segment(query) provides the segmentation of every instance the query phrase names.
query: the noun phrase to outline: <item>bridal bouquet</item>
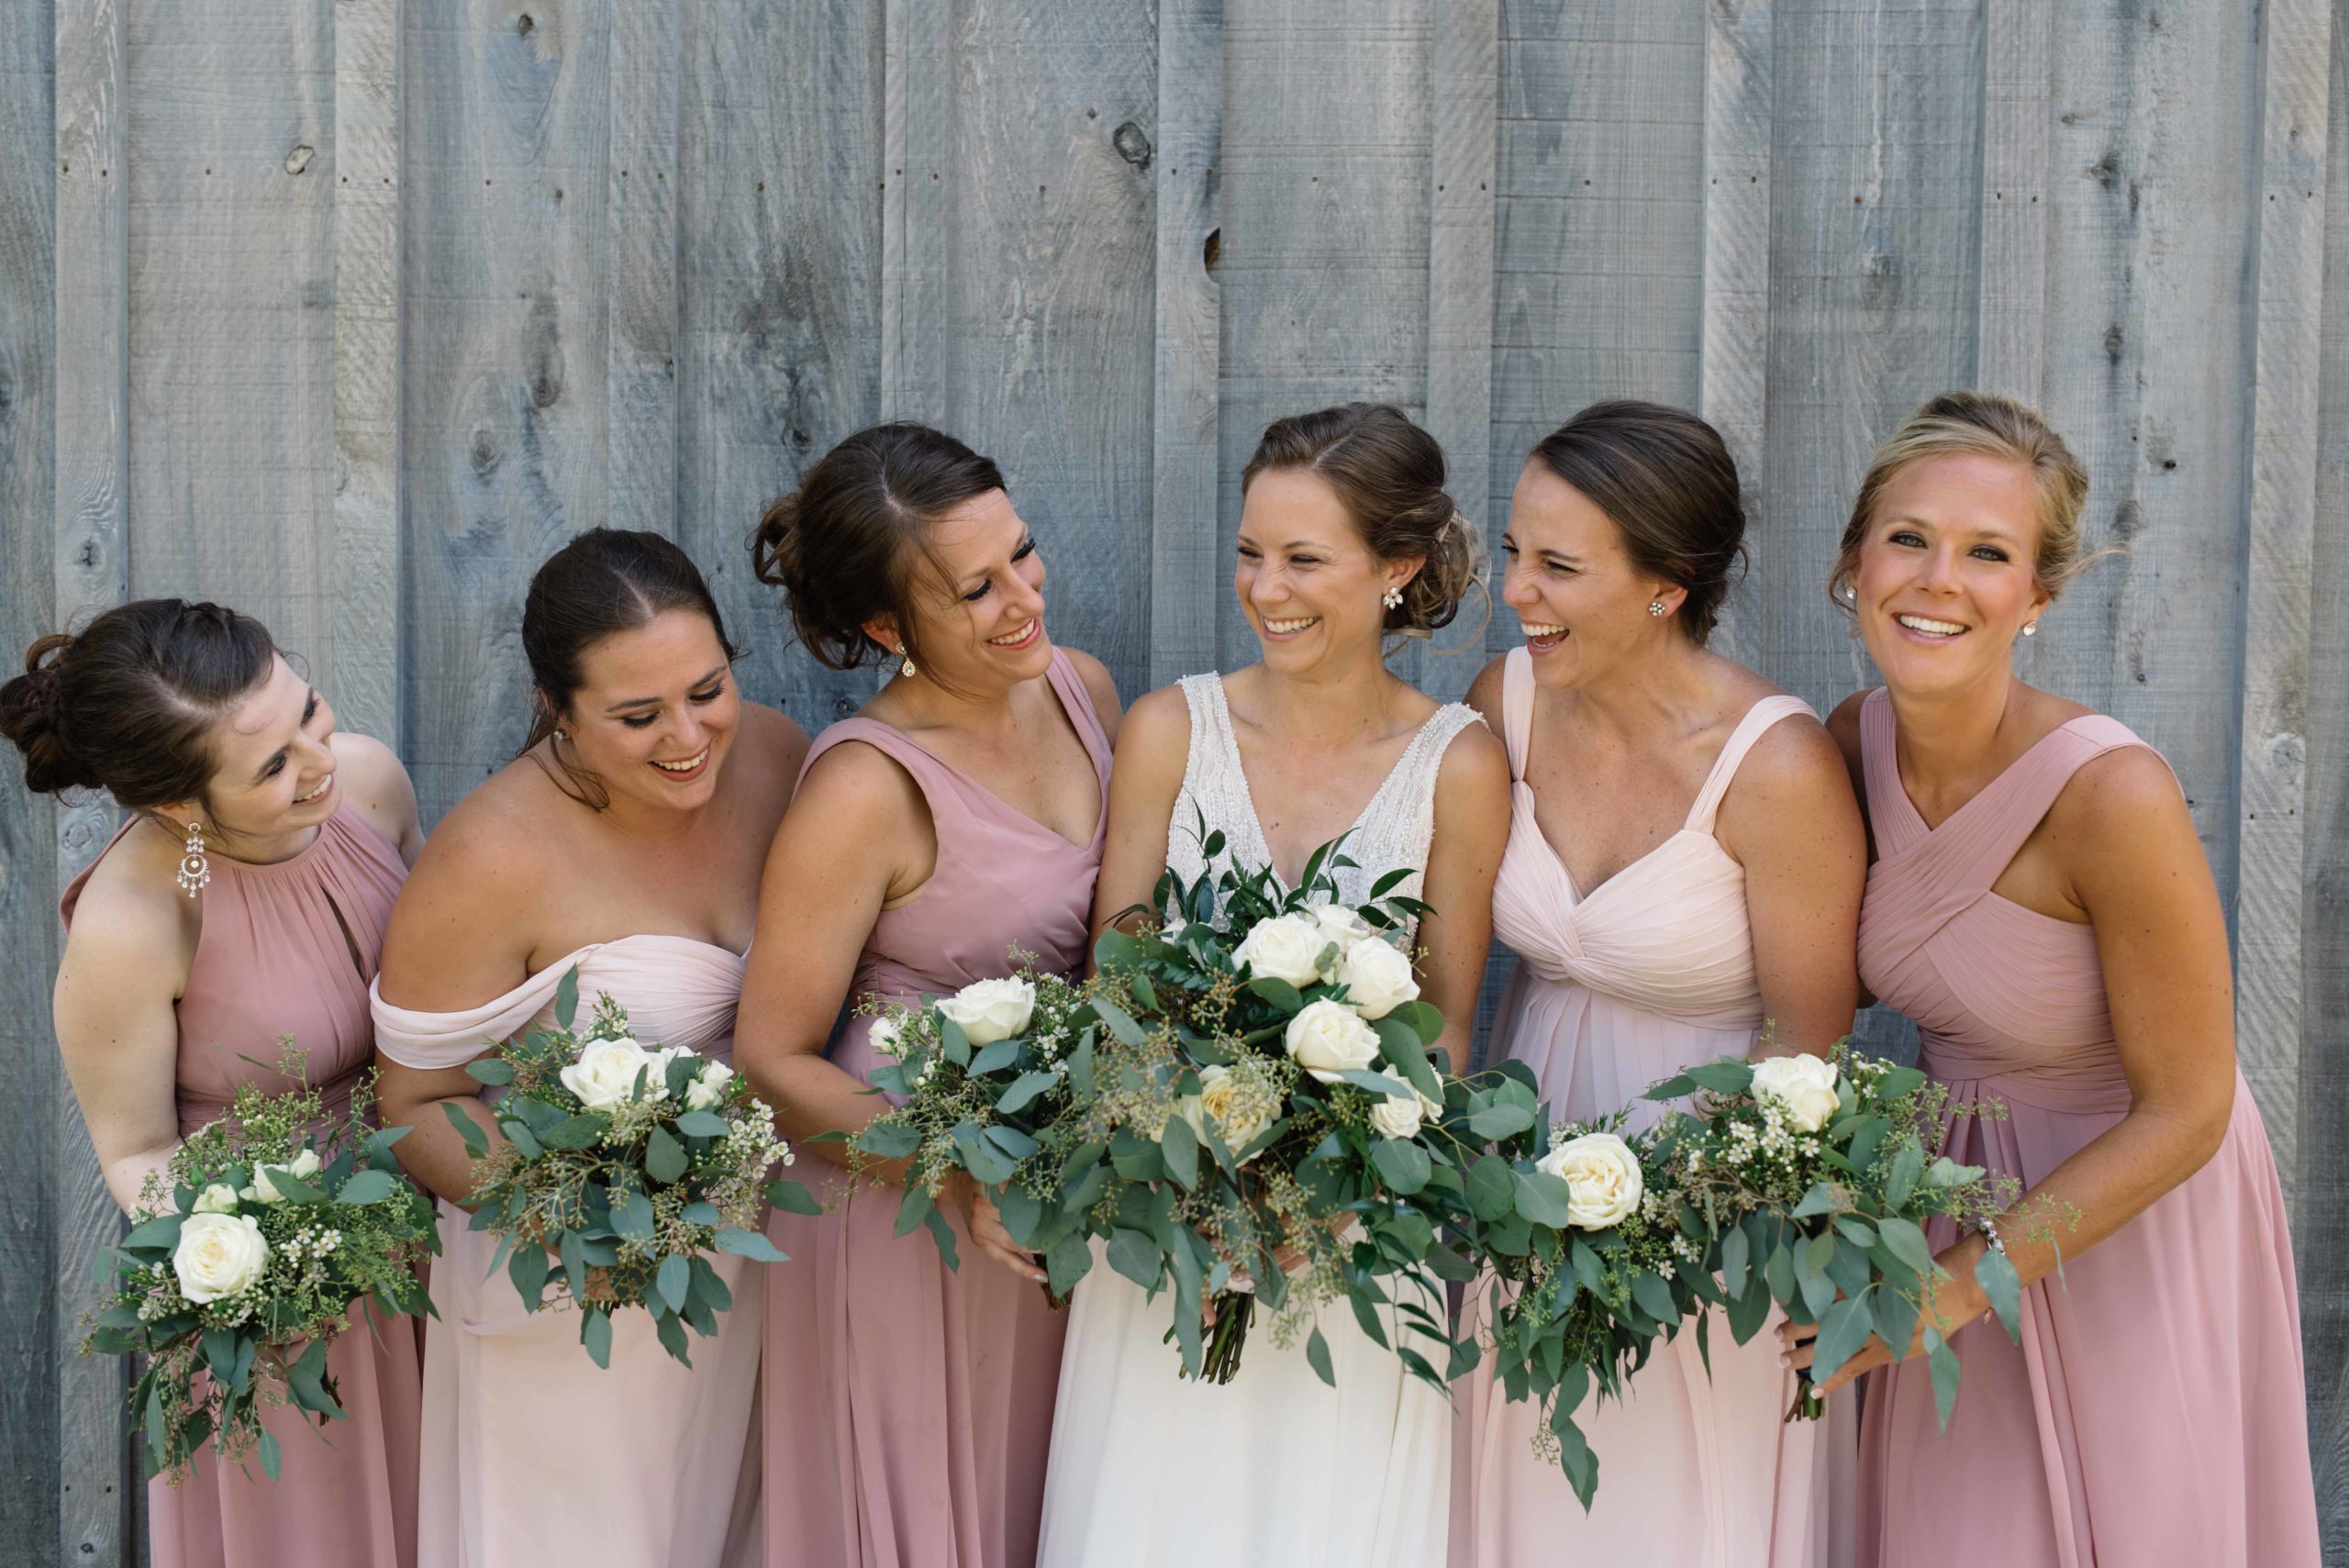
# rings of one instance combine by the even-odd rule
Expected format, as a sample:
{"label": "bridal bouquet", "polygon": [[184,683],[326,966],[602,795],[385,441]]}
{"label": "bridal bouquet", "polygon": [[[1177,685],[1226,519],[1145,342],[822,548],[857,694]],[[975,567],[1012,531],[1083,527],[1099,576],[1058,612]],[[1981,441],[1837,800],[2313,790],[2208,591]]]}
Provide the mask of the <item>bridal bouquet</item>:
{"label": "bridal bouquet", "polygon": [[852,1142],[861,1156],[909,1161],[895,1232],[902,1236],[925,1224],[951,1266],[957,1263],[954,1236],[936,1207],[948,1179],[957,1170],[999,1195],[1008,1229],[1043,1259],[1056,1307],[1090,1262],[1081,1215],[1056,1207],[1050,1215],[1027,1185],[1008,1185],[1070,1105],[1093,1095],[1093,1049],[1101,1020],[1089,997],[1070,981],[1034,971],[1031,955],[1014,953],[1021,967],[1012,977],[978,981],[944,998],[881,1009],[871,1030],[874,1047],[887,1061],[872,1074],[873,1085],[903,1102],[864,1127]]}
{"label": "bridal bouquet", "polygon": [[731,1294],[704,1254],[712,1249],[764,1262],[786,1261],[762,1230],[764,1205],[813,1215],[818,1207],[800,1182],[766,1180],[769,1170],[794,1158],[775,1131],[773,1113],[729,1066],[687,1050],[647,1045],[633,1038],[625,1011],[607,995],[600,997],[586,1028],[573,1030],[579,991],[574,968],[557,987],[554,1030],[535,1030],[468,1065],[473,1079],[507,1091],[489,1107],[505,1140],[495,1149],[473,1118],[453,1103],[444,1107],[477,1163],[472,1229],[499,1235],[497,1258],[530,1311],[547,1305],[547,1285],[582,1308],[580,1340],[598,1365],[608,1366],[614,1309],[640,1306],[651,1314],[662,1346],[689,1366],[685,1329],[711,1337]]}
{"label": "bridal bouquet", "polygon": [[[401,1174],[390,1148],[408,1129],[371,1128],[372,1078],[356,1088],[348,1113],[321,1138],[311,1133],[327,1117],[317,1088],[271,1094],[250,1084],[238,1089],[225,1116],[188,1135],[160,1176],[150,1176],[126,1240],[108,1255],[116,1270],[114,1293],[91,1321],[83,1353],[140,1354],[145,1362],[131,1390],[131,1407],[145,1434],[145,1473],[185,1479],[206,1440],[238,1464],[254,1453],[272,1480],[280,1471],[279,1441],[262,1424],[263,1410],[291,1402],[323,1424],[347,1418],[326,1363],[329,1341],[348,1326],[351,1305],[365,1299],[386,1317],[432,1312],[418,1268],[439,1248],[433,1205]],[[287,1039],[279,1071],[302,1081],[303,1058]]]}
{"label": "bridal bouquet", "polygon": [[[1959,1115],[2002,1115],[1994,1101],[1960,1108],[1920,1071],[1855,1053],[1844,1042],[1824,1058],[1802,1055],[1723,1060],[1695,1067],[1646,1091],[1651,1100],[1698,1095],[1696,1112],[1669,1118],[1666,1159],[1676,1203],[1715,1238],[1709,1254],[1732,1330],[1741,1344],[1759,1329],[1774,1302],[1795,1322],[1820,1326],[1810,1378],[1826,1381],[1875,1334],[1898,1350],[1909,1346],[1925,1302],[1943,1275],[1920,1225],[1935,1217],[1964,1225],[2002,1214],[2015,1202],[2016,1182],[1933,1153],[1946,1124]],[[2020,1337],[2019,1277],[2003,1253],[1992,1249],[1974,1272],[2009,1338]],[[1945,1426],[1958,1392],[1959,1361],[1938,1330],[1928,1325],[1923,1337],[1941,1421]],[[1789,1417],[1817,1417],[1820,1404],[1807,1385]]]}

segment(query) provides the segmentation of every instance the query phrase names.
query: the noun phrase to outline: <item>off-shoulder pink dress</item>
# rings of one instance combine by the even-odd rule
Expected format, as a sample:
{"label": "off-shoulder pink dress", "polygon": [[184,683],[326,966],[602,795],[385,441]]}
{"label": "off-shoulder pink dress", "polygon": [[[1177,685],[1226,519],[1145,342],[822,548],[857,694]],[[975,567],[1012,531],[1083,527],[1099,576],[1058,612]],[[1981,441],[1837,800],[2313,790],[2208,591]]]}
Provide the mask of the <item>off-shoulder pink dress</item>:
{"label": "off-shoulder pink dress", "polygon": [[[286,1034],[306,1053],[307,1076],[323,1089],[330,1118],[346,1112],[356,1078],[373,1062],[373,1039],[367,1002],[390,909],[407,872],[396,846],[347,806],[328,819],[308,846],[285,861],[258,865],[212,854],[198,943],[178,1006],[177,1113],[183,1136],[217,1118],[242,1084],[277,1091],[299,1086],[272,1070]],[[362,1304],[328,1350],[328,1369],[350,1418],[321,1435],[290,1405],[264,1418],[281,1445],[281,1476],[273,1484],[253,1461],[247,1473],[221,1466],[207,1450],[195,1478],[177,1486],[150,1482],[149,1503],[154,1568],[411,1568],[419,1562],[415,1533],[420,1367],[415,1319],[377,1319]],[[70,926],[89,871],[64,890],[60,913]],[[115,836],[164,830],[136,817]]]}
{"label": "off-shoulder pink dress", "polygon": [[[1041,1292],[975,1250],[954,1216],[961,1266],[950,1273],[927,1232],[894,1236],[898,1191],[867,1186],[842,1196],[835,1186],[833,1209],[817,1218],[777,1214],[769,1233],[793,1261],[771,1269],[763,1378],[769,1568],[1026,1568],[1034,1562],[1064,1326]],[[904,766],[928,800],[938,847],[934,873],[911,900],[878,917],[855,970],[852,995],[909,1002],[1012,973],[1015,945],[1048,972],[1082,973],[1106,827],[1109,744],[1074,666],[1056,650],[1047,677],[1093,762],[1105,804],[1089,842],[1080,847],[1019,813],[888,725],[858,717],[830,726],[813,744],[806,766],[842,742],[869,744]],[[831,1060],[862,1079],[878,1064],[866,1018],[852,1018],[831,1048]]]}
{"label": "off-shoulder pink dress", "polygon": [[[659,1345],[649,1313],[616,1312],[608,1367],[597,1367],[580,1342],[577,1314],[551,1307],[529,1314],[503,1269],[489,1273],[496,1240],[445,1201],[441,1207],[442,1255],[431,1275],[438,1317],[428,1328],[419,1537],[425,1568],[540,1568],[540,1564],[661,1564],[667,1568],[748,1568],[758,1561],[761,1527],[756,1408],[764,1268],[737,1256],[710,1255],[733,1298],[713,1338],[689,1336],[690,1371]],[[579,968],[582,1014],[605,992],[625,1006],[637,1039],[729,1061],[744,961],[728,950],[688,937],[644,932],[582,948],[540,971],[515,990],[470,1010],[426,1014],[373,999],[378,1041],[384,1056],[419,1070],[459,1066],[526,1027],[551,1027],[554,994],[565,971]]]}
{"label": "off-shoulder pink dress", "polygon": [[[1751,1050],[1764,1022],[1742,869],[1713,835],[1716,812],[1746,753],[1774,724],[1810,709],[1791,695],[1766,696],[1751,706],[1720,751],[1680,831],[1587,894],[1577,887],[1535,818],[1535,792],[1524,780],[1535,697],[1530,654],[1514,650],[1504,667],[1502,726],[1514,776],[1511,828],[1495,888],[1495,933],[1520,956],[1496,1023],[1496,1049],[1532,1067],[1554,1115],[1582,1120],[1631,1106],[1650,1118],[1662,1108],[1637,1103],[1645,1088],[1689,1065]],[[1767,1329],[1740,1348],[1719,1313],[1709,1326],[1709,1375],[1690,1331],[1656,1349],[1620,1401],[1588,1405],[1577,1418],[1601,1463],[1597,1497],[1586,1514],[1556,1464],[1534,1456],[1535,1407],[1506,1401],[1487,1359],[1457,1385],[1452,1568],[1529,1568],[1553,1563],[1653,1563],[1678,1568],[1804,1568],[1830,1562],[1826,1449],[1849,1429],[1838,1422],[1783,1424],[1795,1385]],[[1468,1296],[1469,1325],[1481,1315],[1482,1291]]]}
{"label": "off-shoulder pink dress", "polygon": [[[1928,1370],[1920,1359],[1879,1371],[1866,1380],[1862,1449],[1861,1562],[1887,1568],[2310,1568],[2319,1562],[2293,1261],[2276,1170],[2257,1106],[2238,1073],[2230,1128],[2209,1163],[2113,1234],[2024,1292],[2020,1347],[1994,1321],[1974,1323],[1953,1337],[1963,1376],[1950,1428],[1940,1430]],[[2144,744],[2116,719],[2087,715],[2054,729],[1939,827],[1929,828],[1899,783],[1889,698],[1878,689],[1863,704],[1862,738],[1869,818],[1879,858],[1870,873],[1858,950],[1866,986],[1920,1025],[1923,1064],[1962,1104],[2003,1101],[2004,1118],[1958,1122],[1944,1148],[1954,1159],[2002,1170],[2030,1187],[2121,1118],[2132,1103],[2116,1048],[2093,927],[2032,912],[1990,890],[2078,768],[2115,748]],[[1937,1249],[1955,1240],[1945,1225],[1931,1234]]]}

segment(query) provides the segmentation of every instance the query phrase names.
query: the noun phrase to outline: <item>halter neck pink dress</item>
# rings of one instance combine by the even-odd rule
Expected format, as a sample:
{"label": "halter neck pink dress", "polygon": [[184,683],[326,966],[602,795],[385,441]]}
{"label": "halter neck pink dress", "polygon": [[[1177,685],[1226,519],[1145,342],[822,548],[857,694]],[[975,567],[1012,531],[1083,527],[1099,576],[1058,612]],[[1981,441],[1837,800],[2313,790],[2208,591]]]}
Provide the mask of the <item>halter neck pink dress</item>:
{"label": "halter neck pink dress", "polygon": [[[490,1273],[496,1240],[445,1201],[431,1291],[439,1315],[428,1327],[419,1533],[425,1568],[540,1568],[540,1564],[662,1564],[668,1568],[748,1568],[758,1561],[761,1529],[756,1405],[764,1268],[730,1254],[707,1257],[733,1296],[714,1337],[689,1336],[690,1371],[668,1356],[645,1312],[616,1312],[608,1367],[597,1367],[579,1342],[576,1313],[551,1306],[529,1314],[502,1268]],[[582,1014],[606,992],[627,1010],[636,1039],[729,1061],[744,960],[726,949],[684,936],[641,932],[580,948],[538,972],[512,991],[468,1010],[427,1014],[373,999],[378,1042],[385,1057],[420,1070],[459,1066],[528,1027],[552,1027],[553,996],[566,971],[578,967]]]}
{"label": "halter neck pink dress", "polygon": [[[1926,1363],[1912,1360],[1869,1375],[1862,1440],[1861,1562],[1888,1568],[2300,1568],[2319,1562],[2293,1260],[2276,1170],[2258,1109],[2238,1073],[2229,1132],[2210,1162],[2113,1234],[2023,1293],[2020,1347],[1993,1321],[1973,1323],[1954,1336],[1963,1382],[1948,1431],[1940,1430]],[[2041,916],[1990,891],[2077,769],[2110,750],[2144,743],[2113,718],[2086,715],[2054,730],[1937,828],[1928,828],[1898,780],[1893,706],[1881,688],[1864,701],[1861,727],[1868,814],[1879,858],[1870,873],[1858,947],[1866,986],[1920,1025],[1922,1064],[1962,1105],[2001,1100],[2006,1118],[1958,1122],[1943,1148],[1954,1160],[2000,1169],[2031,1186],[2121,1118],[2132,1104],[2114,1041],[2093,926]],[[1945,1225],[1931,1234],[1937,1250],[1955,1240]]]}
{"label": "halter neck pink dress", "polygon": [[[328,818],[307,847],[283,862],[254,865],[213,853],[196,951],[178,1005],[177,1112],[183,1136],[217,1118],[242,1084],[276,1091],[300,1086],[273,1071],[281,1036],[293,1035],[332,1117],[346,1111],[356,1079],[373,1061],[367,999],[391,906],[407,871],[395,845],[346,806]],[[321,1436],[290,1406],[265,1418],[281,1448],[281,1476],[273,1484],[253,1462],[249,1475],[206,1454],[196,1477],[174,1488],[158,1477],[148,1488],[154,1568],[413,1568],[418,1562],[415,1531],[420,1365],[415,1321],[374,1319],[362,1305],[328,1349],[328,1371],[351,1418]],[[90,872],[85,870],[63,892],[60,914],[69,926]],[[163,831],[134,816],[107,846],[134,831]]]}
{"label": "halter neck pink dress", "polygon": [[[1496,1023],[1496,1052],[1530,1064],[1554,1115],[1575,1120],[1611,1113],[1685,1066],[1752,1050],[1764,1021],[1742,868],[1712,835],[1717,810],[1748,750],[1776,723],[1812,710],[1792,695],[1765,696],[1748,710],[1720,751],[1680,831],[1585,895],[1535,820],[1536,794],[1525,781],[1535,692],[1530,653],[1514,650],[1503,668],[1503,727],[1513,774],[1511,829],[1495,885],[1494,931],[1520,956]],[[1586,1515],[1556,1465],[1534,1456],[1535,1407],[1505,1400],[1487,1359],[1457,1385],[1452,1568],[1526,1568],[1561,1562],[1649,1562],[1680,1568],[1790,1568],[1827,1562],[1822,1423],[1781,1423],[1795,1386],[1767,1330],[1740,1348],[1722,1319],[1709,1325],[1710,1376],[1688,1331],[1657,1349],[1619,1402],[1586,1405],[1577,1418],[1601,1463],[1598,1493]],[[1471,1323],[1480,1317],[1481,1290],[1465,1302]]]}
{"label": "halter neck pink dress", "polygon": [[[815,1219],[777,1214],[769,1234],[794,1261],[776,1269],[769,1292],[764,1376],[769,1568],[1027,1568],[1034,1560],[1064,1324],[1041,1292],[976,1251],[953,1214],[961,1266],[950,1273],[928,1234],[893,1235],[898,1192],[867,1185],[842,1197],[836,1184],[831,1210]],[[1092,762],[1104,804],[1090,841],[1081,848],[1019,813],[888,725],[861,717],[840,721],[817,738],[805,765],[842,742],[866,743],[896,761],[918,784],[930,807],[938,846],[934,873],[911,900],[878,917],[856,967],[851,995],[908,1002],[1013,972],[1012,946],[1034,954],[1039,970],[1077,974],[1087,961],[1091,904],[1106,832],[1109,744],[1077,671],[1057,650],[1047,677]],[[863,1079],[877,1065],[867,1018],[849,1018],[830,1049],[831,1061]]]}

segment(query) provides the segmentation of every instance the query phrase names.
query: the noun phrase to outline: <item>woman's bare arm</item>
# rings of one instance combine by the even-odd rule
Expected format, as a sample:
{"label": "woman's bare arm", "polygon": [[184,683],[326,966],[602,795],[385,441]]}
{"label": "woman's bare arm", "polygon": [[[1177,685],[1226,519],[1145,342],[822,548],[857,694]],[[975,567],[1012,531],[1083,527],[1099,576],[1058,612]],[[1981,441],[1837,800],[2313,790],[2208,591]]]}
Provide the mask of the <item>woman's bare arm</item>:
{"label": "woman's bare arm", "polygon": [[1746,899],[1766,1032],[1757,1054],[1821,1053],[1850,1032],[1857,1002],[1856,944],[1861,902],[1865,884],[1865,834],[1841,754],[1824,728],[1805,716],[1782,719],[1761,737],[1739,768],[1717,817],[1717,837],[1744,869]]}

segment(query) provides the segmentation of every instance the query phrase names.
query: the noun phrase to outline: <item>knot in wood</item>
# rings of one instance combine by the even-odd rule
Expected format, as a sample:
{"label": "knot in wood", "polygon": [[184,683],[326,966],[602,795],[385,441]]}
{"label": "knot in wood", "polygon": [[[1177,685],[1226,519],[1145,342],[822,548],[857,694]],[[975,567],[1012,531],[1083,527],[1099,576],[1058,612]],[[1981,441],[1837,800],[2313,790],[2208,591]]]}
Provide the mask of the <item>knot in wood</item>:
{"label": "knot in wood", "polygon": [[1152,161],[1153,148],[1149,137],[1136,122],[1128,119],[1118,127],[1112,136],[1112,145],[1118,154],[1138,171],[1147,171]]}

